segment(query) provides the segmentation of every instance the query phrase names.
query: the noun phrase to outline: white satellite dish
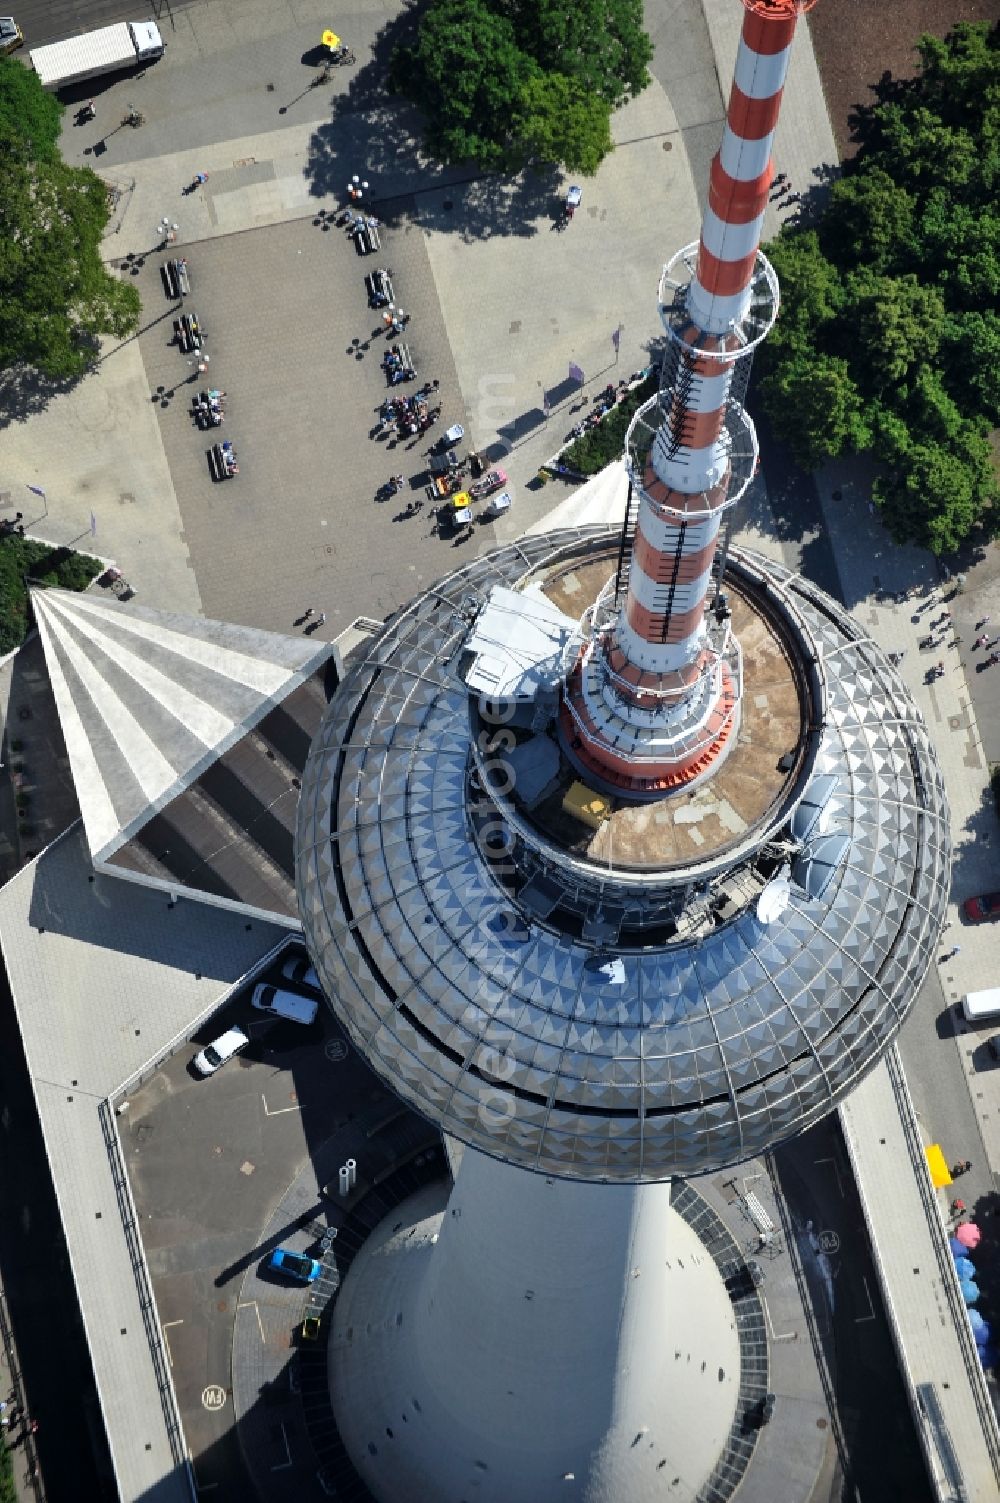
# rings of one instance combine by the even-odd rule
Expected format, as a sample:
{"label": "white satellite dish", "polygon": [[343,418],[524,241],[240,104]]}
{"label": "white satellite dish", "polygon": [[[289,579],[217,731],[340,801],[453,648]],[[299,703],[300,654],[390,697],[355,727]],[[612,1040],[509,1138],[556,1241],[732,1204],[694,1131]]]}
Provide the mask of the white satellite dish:
{"label": "white satellite dish", "polygon": [[791,894],[790,883],[786,877],[780,876],[769,881],[760,894],[757,903],[756,911],[758,919],[765,924],[771,924],[783,913],[789,902]]}

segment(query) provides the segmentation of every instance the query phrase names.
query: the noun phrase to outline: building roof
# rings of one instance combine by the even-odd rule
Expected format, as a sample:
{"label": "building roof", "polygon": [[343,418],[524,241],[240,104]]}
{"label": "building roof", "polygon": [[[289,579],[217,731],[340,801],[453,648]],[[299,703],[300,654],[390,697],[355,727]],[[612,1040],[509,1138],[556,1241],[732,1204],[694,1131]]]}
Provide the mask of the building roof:
{"label": "building roof", "polygon": [[467,642],[467,650],[475,656],[464,677],[471,692],[501,699],[534,698],[541,692],[556,690],[563,678],[562,653],[566,643],[577,629],[577,622],[541,595],[514,591],[498,585],[492,590],[486,607],[478,617]]}
{"label": "building roof", "polygon": [[90,850],[95,860],[104,860],[260,721],[333,654],[332,644],[143,607],[59,589],[34,589],[30,595],[61,720]]}
{"label": "building roof", "polygon": [[105,1099],[143,1067],[168,1053],[173,1040],[186,1038],[258,960],[286,938],[286,929],[184,900],[169,908],[159,893],[94,872],[79,822],[0,890],[0,940],[86,1333],[117,1483],[122,1499],[146,1503],[181,1503],[191,1496],[183,1448],[169,1411],[171,1396],[156,1363],[150,1332],[159,1343],[157,1327],[148,1322],[148,1290],[140,1290],[133,1248],[121,1221],[129,1202]]}

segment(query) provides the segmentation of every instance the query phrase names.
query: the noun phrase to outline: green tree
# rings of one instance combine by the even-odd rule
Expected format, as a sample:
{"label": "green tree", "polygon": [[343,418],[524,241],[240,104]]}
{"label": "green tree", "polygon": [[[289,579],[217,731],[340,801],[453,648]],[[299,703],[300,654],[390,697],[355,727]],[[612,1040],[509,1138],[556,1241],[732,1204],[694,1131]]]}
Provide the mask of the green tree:
{"label": "green tree", "polygon": [[872,490],[891,535],[899,542],[914,542],[938,555],[956,550],[984,512],[996,503],[996,487],[988,444],[981,436],[969,433],[960,445],[939,446],[923,443],[914,444],[876,480]]}
{"label": "green tree", "polygon": [[532,160],[563,164],[574,172],[591,174],[611,148],[610,111],[647,84],[652,45],[641,27],[641,0],[430,0],[412,45],[397,49],[391,64],[391,84],[414,100],[426,118],[426,147],[431,154],[447,162],[473,159],[486,167],[516,171]]}
{"label": "green tree", "polygon": [[922,74],[876,92],[876,105],[865,113],[860,149],[809,224],[785,229],[768,249],[781,281],[781,317],[758,362],[757,377],[764,406],[802,464],[812,466],[845,449],[869,449],[884,465],[876,495],[895,538],[917,541],[937,552],[953,548],[975,528],[1000,532],[1000,498],[989,428],[1000,425],[1000,386],[995,377],[1000,355],[1000,289],[1000,27],[960,25],[943,40],[922,38]]}
{"label": "green tree", "polygon": [[93,362],[97,336],[108,333],[121,338],[137,328],[140,306],[137,290],[105,271],[98,249],[108,215],[106,188],[91,170],[70,168],[57,157],[33,158],[25,143],[0,137],[0,367],[23,362],[56,379],[81,375]]}
{"label": "green tree", "polygon": [[862,399],[853,381],[846,361],[832,356],[817,357],[802,353],[785,361],[762,383],[762,396],[777,433],[786,442],[797,462],[808,470],[845,451],[859,451],[869,446],[871,435]]}
{"label": "green tree", "polygon": [[893,278],[875,274],[863,269],[845,278],[845,319],[852,341],[861,340],[871,388],[876,391],[905,380],[912,370],[935,359],[945,328],[945,307],[941,296],[934,288],[922,286],[914,275]]}
{"label": "green tree", "polygon": [[436,0],[422,20],[415,47],[398,51],[393,60],[392,79],[422,109],[427,121],[427,147],[433,155],[448,163],[473,158],[486,167],[504,167],[517,152],[512,136],[512,120],[523,90],[536,68],[532,62],[517,46],[512,21],[492,10],[485,0]]}
{"label": "green tree", "polygon": [[646,87],[650,81],[648,66],[653,54],[652,43],[643,29],[642,0],[500,0],[500,8],[513,21],[518,45],[534,59],[546,74],[558,73],[577,81],[588,92],[598,94],[613,109]]}
{"label": "green tree", "polygon": [[55,155],[63,108],[57,99],[42,88],[36,74],[11,57],[0,57],[0,137],[10,137],[30,143],[31,153],[35,158]]}
{"label": "green tree", "polygon": [[902,247],[906,246],[912,234],[915,206],[915,199],[886,172],[877,167],[865,173],[841,178],[831,188],[830,211],[823,219],[823,252],[836,261],[843,257],[850,261],[858,246],[866,243],[869,255],[868,263],[873,270],[880,271],[897,263]]}
{"label": "green tree", "polygon": [[995,311],[962,313],[947,325],[942,344],[944,375],[952,390],[965,391],[975,407],[994,425],[1000,425],[1000,381],[997,376],[1000,366],[1000,316]]}
{"label": "green tree", "polygon": [[613,148],[610,129],[610,108],[599,95],[588,93],[578,82],[563,75],[538,73],[530,77],[524,87],[518,104],[516,130],[527,156],[545,162],[561,162],[568,170],[586,175],[593,175],[602,160]]}

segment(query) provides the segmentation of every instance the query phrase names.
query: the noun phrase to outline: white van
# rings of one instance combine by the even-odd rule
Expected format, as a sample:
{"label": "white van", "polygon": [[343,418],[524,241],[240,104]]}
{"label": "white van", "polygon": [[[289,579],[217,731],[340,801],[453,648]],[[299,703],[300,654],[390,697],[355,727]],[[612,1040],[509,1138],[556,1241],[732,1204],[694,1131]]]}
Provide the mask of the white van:
{"label": "white van", "polygon": [[292,956],[284,961],[281,970],[282,977],[297,986],[303,985],[316,991],[322,991],[317,974],[308,957]]}
{"label": "white van", "polygon": [[962,1005],[963,1013],[969,1023],[978,1023],[1000,1016],[1000,988],[993,988],[965,994]]}
{"label": "white van", "polygon": [[314,1022],[318,1012],[319,1004],[317,1000],[298,995],[266,983],[260,983],[255,988],[251,999],[253,1007],[302,1024],[310,1024]]}
{"label": "white van", "polygon": [[249,1044],[250,1040],[242,1028],[235,1026],[229,1029],[197,1054],[193,1061],[194,1068],[203,1076],[207,1076],[215,1072],[219,1067]]}

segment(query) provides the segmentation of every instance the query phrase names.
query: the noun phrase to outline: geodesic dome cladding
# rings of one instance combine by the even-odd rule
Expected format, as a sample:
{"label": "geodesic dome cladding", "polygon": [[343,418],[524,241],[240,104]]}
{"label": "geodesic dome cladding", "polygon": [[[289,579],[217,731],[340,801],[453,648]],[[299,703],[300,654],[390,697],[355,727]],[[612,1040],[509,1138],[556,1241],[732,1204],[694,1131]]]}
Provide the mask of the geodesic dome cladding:
{"label": "geodesic dome cladding", "polygon": [[447,1132],[489,1154],[540,1172],[599,1181],[642,1181],[697,1174],[758,1154],[828,1113],[876,1062],[907,1015],[940,932],[948,888],[950,852],[946,796],[928,731],[896,671],[838,603],[810,583],[749,553],[730,555],[769,575],[769,590],[804,622],[824,683],[821,732],[810,779],[836,774],[824,831],[848,836],[847,852],[818,899],[793,883],[785,911],[765,925],[753,903],[698,938],[617,951],[615,965],[595,965],[595,948],[524,910],[510,923],[518,899],[498,884],[477,847],[468,808],[471,757],[469,695],[456,667],[470,629],[469,601],[483,601],[495,583],[517,588],[585,541],[607,549],[618,534],[599,527],[524,538],[452,574],[400,611],[352,661],[311,751],[300,796],[297,835],[297,888],[306,940],[328,997],[354,1043],[393,1090]]}

